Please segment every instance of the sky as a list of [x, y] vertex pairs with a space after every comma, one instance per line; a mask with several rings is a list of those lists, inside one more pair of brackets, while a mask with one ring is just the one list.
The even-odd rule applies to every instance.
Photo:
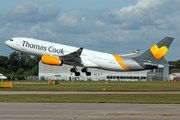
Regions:
[[0, 46], [1, 50], [0, 55], [7, 56], [14, 51], [5, 44], [5, 41], [13, 37], [30, 37], [42, 40], [84, 48], [114, 54], [123, 54], [130, 53], [136, 49], [140, 49], [140, 55], [165, 37], [171, 37], [175, 38], [165, 57], [169, 61], [175, 61], [180, 59], [180, 0], [107, 0], [12, 0], [0, 0]]

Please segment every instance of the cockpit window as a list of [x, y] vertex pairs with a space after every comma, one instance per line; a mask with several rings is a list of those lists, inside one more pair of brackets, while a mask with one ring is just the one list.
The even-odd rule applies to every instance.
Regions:
[[10, 39], [10, 41], [13, 41], [13, 39]]

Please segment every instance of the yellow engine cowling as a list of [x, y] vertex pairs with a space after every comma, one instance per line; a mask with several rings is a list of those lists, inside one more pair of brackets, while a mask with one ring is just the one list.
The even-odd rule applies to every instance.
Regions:
[[59, 59], [53, 56], [45, 55], [43, 55], [41, 59], [41, 62], [45, 64], [52, 65], [62, 66], [63, 63], [64, 62]]

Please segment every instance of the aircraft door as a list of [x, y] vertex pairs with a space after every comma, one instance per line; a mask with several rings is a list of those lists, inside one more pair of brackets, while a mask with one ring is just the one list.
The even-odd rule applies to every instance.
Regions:
[[131, 66], [131, 60], [127, 60], [125, 63], [126, 66], [129, 67]]
[[16, 44], [18, 46], [20, 46], [22, 42], [22, 40], [18, 40]]
[[92, 53], [90, 53], [89, 58], [89, 60], [93, 60], [94, 54]]

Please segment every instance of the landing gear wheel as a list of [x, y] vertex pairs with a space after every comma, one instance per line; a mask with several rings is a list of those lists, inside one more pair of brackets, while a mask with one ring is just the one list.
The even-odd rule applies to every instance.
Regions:
[[75, 72], [76, 77], [77, 76], [80, 76], [80, 72]]
[[72, 72], [76, 72], [78, 70], [75, 68], [71, 68], [70, 71]]
[[86, 72], [86, 76], [91, 76], [91, 72]]
[[87, 72], [88, 69], [85, 67], [86, 68], [82, 68], [81, 71], [83, 72]]

